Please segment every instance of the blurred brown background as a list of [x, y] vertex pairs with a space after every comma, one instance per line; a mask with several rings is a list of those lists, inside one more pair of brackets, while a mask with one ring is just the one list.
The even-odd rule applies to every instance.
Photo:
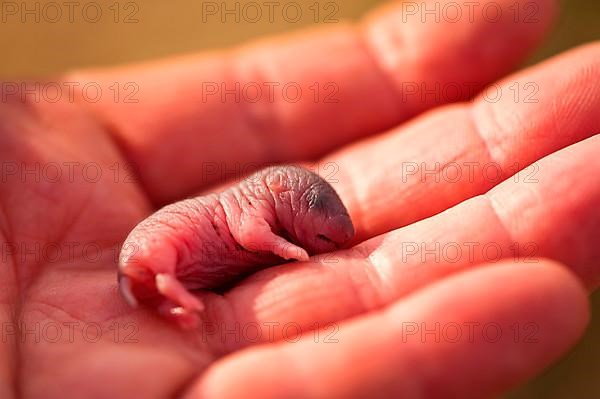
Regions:
[[[223, 24], [218, 16], [208, 16], [203, 22], [203, 8], [208, 2], [193, 0], [149, 0], [132, 2], [128, 1], [103, 0], [93, 1], [83, 0], [72, 7], [72, 19], [67, 7], [61, 6], [64, 1], [0, 1], [0, 53], [2, 57], [0, 64], [0, 77], [4, 79], [36, 75], [56, 74], [72, 68], [124, 63], [232, 45], [257, 37], [315, 25], [314, 12], [307, 12], [316, 0], [278, 1], [282, 8], [287, 3], [300, 4], [304, 13], [297, 23], [286, 22], [283, 18], [275, 18], [273, 24], [264, 18], [255, 23], [242, 20], [237, 24], [232, 16]], [[592, 297], [594, 311], [592, 323], [580, 344], [557, 364], [536, 379], [508, 394], [506, 398], [600, 398], [600, 292]], [[600, 0], [569, 0], [562, 2], [562, 13], [555, 30], [544, 45], [528, 62], [534, 62], [584, 42], [600, 39]], [[351, 0], [331, 2], [320, 0], [320, 21], [333, 11], [336, 19], [355, 19], [382, 0]], [[21, 22], [23, 8], [35, 11], [26, 17], [26, 23]], [[236, 1], [226, 0], [227, 7], [232, 10]], [[244, 0], [239, 2], [242, 6], [252, 1]], [[56, 14], [59, 8], [62, 15]], [[222, 0], [213, 3], [222, 4]]]

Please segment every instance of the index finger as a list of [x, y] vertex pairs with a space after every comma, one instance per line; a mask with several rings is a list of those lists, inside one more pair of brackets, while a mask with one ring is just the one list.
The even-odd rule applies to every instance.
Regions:
[[[553, 17], [554, 0], [537, 0], [536, 19], [514, 18], [514, 0], [491, 0], [480, 3], [477, 13], [463, 10], [461, 18], [432, 16], [424, 13], [433, 6], [424, 3], [410, 3], [421, 12], [409, 12], [404, 3], [397, 3], [374, 12], [357, 26], [346, 24], [303, 33], [282, 39], [272, 39], [229, 51], [223, 51], [110, 70], [74, 72], [65, 78], [83, 83], [94, 82], [106, 88], [128, 85], [129, 94], [137, 89], [131, 104], [105, 95], [98, 103], [81, 102], [89, 107], [110, 130], [128, 158], [137, 166], [141, 182], [154, 201], [160, 203], [179, 198], [225, 178], [246, 173], [266, 163], [314, 159], [345, 143], [389, 128], [432, 106], [471, 97], [478, 89], [513, 67], [540, 40]], [[492, 4], [501, 18], [492, 17], [481, 10]], [[457, 94], [441, 95], [449, 87], [451, 92], [457, 84], [460, 88]], [[436, 1], [434, 6], [443, 9], [452, 1]]]

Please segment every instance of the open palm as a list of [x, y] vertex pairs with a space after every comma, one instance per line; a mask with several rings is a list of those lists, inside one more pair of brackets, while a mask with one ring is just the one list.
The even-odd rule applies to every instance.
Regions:
[[[3, 85], [0, 112], [0, 156], [2, 160], [0, 294], [1, 303], [0, 398], [164, 398], [188, 394], [190, 398], [373, 397], [485, 397], [529, 378], [567, 350], [583, 332], [588, 315], [585, 291], [599, 284], [600, 130], [600, 45], [587, 45], [494, 84], [502, 94], [491, 102], [489, 92], [471, 102], [442, 106], [403, 125], [408, 118], [446, 102], [469, 99], [472, 90], [462, 90], [454, 97], [423, 94], [420, 84], [460, 85], [478, 90], [506, 72], [540, 39], [552, 16], [554, 3], [539, 0], [541, 13], [535, 25], [518, 21], [421, 24], [396, 25], [399, 10], [393, 6], [370, 15], [358, 29], [347, 25], [283, 41], [269, 41], [228, 53], [210, 54], [129, 68], [72, 73], [59, 81], [98, 84], [104, 94], [97, 103], [80, 96], [74, 101], [39, 101]], [[135, 225], [161, 204], [210, 189], [269, 162], [308, 161], [335, 186], [354, 220], [358, 236], [355, 248], [261, 271], [222, 295], [205, 294], [206, 311], [200, 330], [186, 333], [145, 309], [130, 309], [117, 292], [116, 261], [124, 238]], [[209, 91], [223, 83], [293, 82], [305, 95], [293, 102], [277, 89], [273, 98], [249, 103]], [[136, 86], [136, 102], [116, 101], [113, 88]], [[508, 8], [514, 1], [495, 2]]]

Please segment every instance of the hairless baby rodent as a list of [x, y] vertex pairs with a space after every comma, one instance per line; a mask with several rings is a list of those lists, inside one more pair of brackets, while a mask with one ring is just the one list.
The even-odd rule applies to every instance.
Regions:
[[323, 179], [309, 170], [296, 166], [279, 166], [264, 169], [222, 192], [184, 200], [164, 207], [137, 225], [126, 239], [120, 255], [118, 276], [121, 293], [131, 306], [142, 304], [158, 309], [159, 313], [178, 322], [183, 327], [192, 328], [199, 323], [199, 312], [203, 311], [205, 305], [189, 290], [214, 290], [228, 285], [258, 270], [281, 263], [285, 260], [308, 260], [310, 255], [328, 252], [347, 246], [354, 236], [354, 227], [346, 209], [334, 189]]

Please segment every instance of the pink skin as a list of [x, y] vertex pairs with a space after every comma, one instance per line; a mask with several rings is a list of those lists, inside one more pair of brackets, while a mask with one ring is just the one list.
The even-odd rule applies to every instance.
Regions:
[[157, 308], [162, 315], [176, 320], [182, 327], [193, 328], [199, 323], [199, 314], [204, 308], [202, 301], [189, 290], [222, 288], [257, 270], [289, 260], [307, 261], [310, 255], [334, 251], [347, 245], [354, 236], [354, 228], [345, 207], [332, 187], [316, 174], [297, 166], [270, 167], [253, 175], [222, 193], [189, 199], [166, 206], [137, 225], [124, 242], [119, 261], [119, 281], [122, 294], [133, 307], [141, 303]]

